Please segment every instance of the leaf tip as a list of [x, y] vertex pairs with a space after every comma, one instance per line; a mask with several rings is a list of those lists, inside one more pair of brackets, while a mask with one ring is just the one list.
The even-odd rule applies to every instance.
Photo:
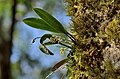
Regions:
[[34, 8], [33, 9], [36, 13], [38, 10], [42, 10], [39, 8]]
[[28, 18], [24, 19], [23, 18], [23, 22], [26, 23], [27, 19]]
[[37, 8], [33, 8], [34, 12]]

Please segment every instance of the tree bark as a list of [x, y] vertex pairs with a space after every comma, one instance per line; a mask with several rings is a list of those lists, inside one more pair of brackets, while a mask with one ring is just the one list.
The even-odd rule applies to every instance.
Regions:
[[72, 23], [72, 33], [74, 33], [74, 36], [78, 43], [72, 46], [73, 47], [72, 51], [73, 55], [71, 58], [71, 62], [68, 66], [68, 72], [69, 70], [68, 78], [71, 79], [120, 79], [120, 36], [120, 5], [120, 1], [118, 0], [75, 0], [66, 0], [64, 1], [68, 2], [68, 15], [72, 16], [71, 17]]
[[[4, 35], [1, 35], [0, 33], [0, 37], [2, 38], [0, 38], [2, 42], [0, 44], [0, 69], [1, 73], [0, 71], [1, 75], [1, 78], [0, 79], [12, 79], [11, 67], [10, 58], [11, 57], [13, 44], [12, 43], [13, 39], [13, 35], [15, 23], [16, 21], [15, 17], [16, 11], [17, 0], [12, 0], [13, 3], [12, 8], [12, 14], [11, 12], [12, 16], [12, 22], [11, 26], [9, 30], [9, 33], [10, 39], [6, 39], [8, 40], [4, 39]], [[2, 33], [2, 30], [1, 31]]]

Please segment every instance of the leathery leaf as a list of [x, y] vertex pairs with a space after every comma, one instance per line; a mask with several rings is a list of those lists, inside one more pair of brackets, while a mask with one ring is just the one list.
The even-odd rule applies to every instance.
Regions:
[[55, 18], [50, 14], [47, 12], [39, 8], [34, 8], [33, 10], [45, 21], [49, 24], [50, 27], [51, 25], [51, 29], [55, 29], [58, 33], [62, 33], [67, 34], [67, 32], [64, 28], [62, 24]]
[[23, 20], [23, 22], [32, 27], [35, 28], [43, 30], [45, 30], [58, 33], [59, 32], [55, 29], [53, 27], [52, 29], [50, 25], [46, 23], [43, 19], [37, 18], [27, 18]]
[[54, 66], [52, 69], [52, 71], [56, 71], [59, 67], [66, 63], [67, 63], [68, 59], [67, 57], [66, 59], [64, 59], [60, 61], [56, 64]]

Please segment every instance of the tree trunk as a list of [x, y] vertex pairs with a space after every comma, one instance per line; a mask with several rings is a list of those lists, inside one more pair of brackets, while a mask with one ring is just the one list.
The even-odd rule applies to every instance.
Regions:
[[72, 30], [77, 41], [77, 45], [73, 45], [73, 55], [71, 61], [73, 62], [69, 65], [68, 69], [69, 73], [68, 75], [69, 79], [119, 79], [120, 77], [120, 53], [120, 10], [120, 1], [118, 0], [66, 0], [68, 3], [68, 13], [71, 17], [72, 21]]
[[10, 58], [11, 57], [13, 44], [12, 45], [13, 37], [13, 33], [16, 20], [15, 18], [16, 10], [17, 0], [13, 0], [12, 3], [13, 1], [12, 8], [12, 14], [11, 12], [12, 16], [12, 22], [8, 35], [9, 33], [10, 39], [6, 39], [8, 40], [4, 39], [4, 35], [3, 34], [2, 29], [0, 29], [0, 33], [1, 31], [0, 36], [0, 41], [1, 39], [0, 48], [0, 68], [1, 78], [0, 79], [12, 79], [11, 67]]

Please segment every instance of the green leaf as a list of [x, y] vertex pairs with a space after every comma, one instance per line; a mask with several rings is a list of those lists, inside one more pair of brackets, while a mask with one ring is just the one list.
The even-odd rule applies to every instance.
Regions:
[[67, 32], [64, 28], [60, 22], [51, 15], [45, 11], [39, 8], [34, 8], [33, 10], [45, 21], [49, 24], [50, 27], [51, 25], [51, 29], [54, 29], [60, 33], [68, 34], [67, 33]]
[[23, 20], [23, 22], [30, 26], [34, 28], [45, 30], [48, 30], [49, 31], [58, 33], [59, 32], [55, 30], [57, 29], [50, 28], [52, 27], [48, 25], [44, 20], [37, 18], [27, 18]]
[[44, 53], [48, 55], [54, 55], [51, 51], [44, 46], [42, 45], [43, 46], [39, 46], [39, 49]]
[[68, 61], [68, 58], [67, 58], [65, 59], [64, 59], [60, 61], [56, 64], [54, 66], [51, 70], [54, 71], [58, 70], [57, 69]]
[[44, 41], [48, 38], [51, 39], [49, 38], [53, 36], [50, 34], [45, 34], [41, 37], [40, 42], [42, 45]]

